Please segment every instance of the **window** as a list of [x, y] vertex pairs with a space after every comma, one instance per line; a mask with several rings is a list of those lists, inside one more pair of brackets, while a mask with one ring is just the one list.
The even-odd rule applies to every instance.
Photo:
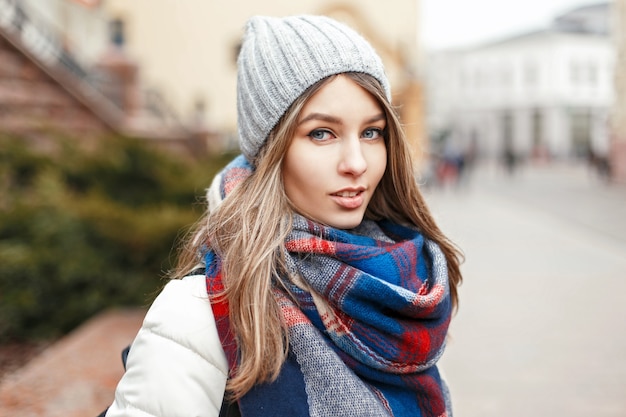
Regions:
[[125, 28], [124, 21], [119, 18], [115, 18], [110, 23], [110, 30], [111, 42], [115, 45], [120, 47], [124, 46], [125, 42]]

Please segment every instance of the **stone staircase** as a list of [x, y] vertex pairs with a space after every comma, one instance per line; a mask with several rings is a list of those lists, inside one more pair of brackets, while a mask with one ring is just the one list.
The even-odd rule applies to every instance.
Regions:
[[21, 48], [14, 34], [0, 27], [0, 124], [3, 132], [30, 136], [53, 131], [61, 132], [70, 131], [77, 135], [113, 133], [122, 116], [121, 112], [97, 97], [87, 97], [96, 95], [87, 88], [74, 81], [71, 76], [59, 69], [55, 70], [39, 65], [38, 58]]
[[194, 126], [183, 123], [159, 93], [142, 85], [139, 76], [140, 68], [127, 56], [122, 48], [112, 44], [103, 52], [99, 60], [88, 67], [82, 66], [73, 56], [71, 51], [64, 47], [63, 34], [57, 33], [41, 19], [16, 0], [0, 0], [0, 133], [30, 139], [37, 143], [56, 136], [72, 137], [82, 141], [117, 134], [149, 141], [155, 146], [190, 156], [206, 153], [208, 143], [218, 140], [217, 132], [209, 132], [205, 126]]

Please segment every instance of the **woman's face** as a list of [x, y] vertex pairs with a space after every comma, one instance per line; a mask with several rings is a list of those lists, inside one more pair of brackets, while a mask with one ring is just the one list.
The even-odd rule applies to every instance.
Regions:
[[286, 194], [299, 213], [313, 220], [336, 228], [347, 229], [353, 228], [360, 224], [372, 196], [386, 169], [386, 148], [383, 132], [386, 126], [386, 119], [382, 108], [373, 96], [348, 77], [341, 75], [336, 77], [314, 94], [304, 106], [299, 117], [294, 135], [286, 153], [283, 165], [283, 177]]

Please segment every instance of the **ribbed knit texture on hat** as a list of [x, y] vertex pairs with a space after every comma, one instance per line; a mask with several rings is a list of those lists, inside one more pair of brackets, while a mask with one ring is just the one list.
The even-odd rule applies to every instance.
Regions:
[[327, 17], [302, 15], [282, 18], [255, 16], [248, 21], [242, 46], [238, 59], [237, 101], [239, 142], [243, 155], [252, 163], [272, 130], [289, 107], [306, 89], [322, 79], [331, 75], [349, 72], [358, 72], [372, 75], [380, 82], [389, 100], [391, 96], [389, 83], [385, 74], [382, 61], [373, 48], [362, 36], [347, 26]]

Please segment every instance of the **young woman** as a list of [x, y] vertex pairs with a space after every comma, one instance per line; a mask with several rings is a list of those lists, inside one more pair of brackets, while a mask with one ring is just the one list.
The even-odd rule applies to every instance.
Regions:
[[247, 416], [451, 416], [449, 396], [436, 364], [444, 349], [447, 330], [457, 298], [460, 253], [437, 227], [420, 193], [401, 125], [390, 103], [390, 89], [380, 58], [360, 35], [336, 21], [320, 16], [298, 16], [282, 18], [254, 17], [248, 23], [238, 62], [238, 126], [242, 153], [214, 179], [208, 193], [209, 209], [179, 256], [179, 268], [150, 309], [129, 354], [126, 371], [106, 416], [214, 416], [236, 413]]

